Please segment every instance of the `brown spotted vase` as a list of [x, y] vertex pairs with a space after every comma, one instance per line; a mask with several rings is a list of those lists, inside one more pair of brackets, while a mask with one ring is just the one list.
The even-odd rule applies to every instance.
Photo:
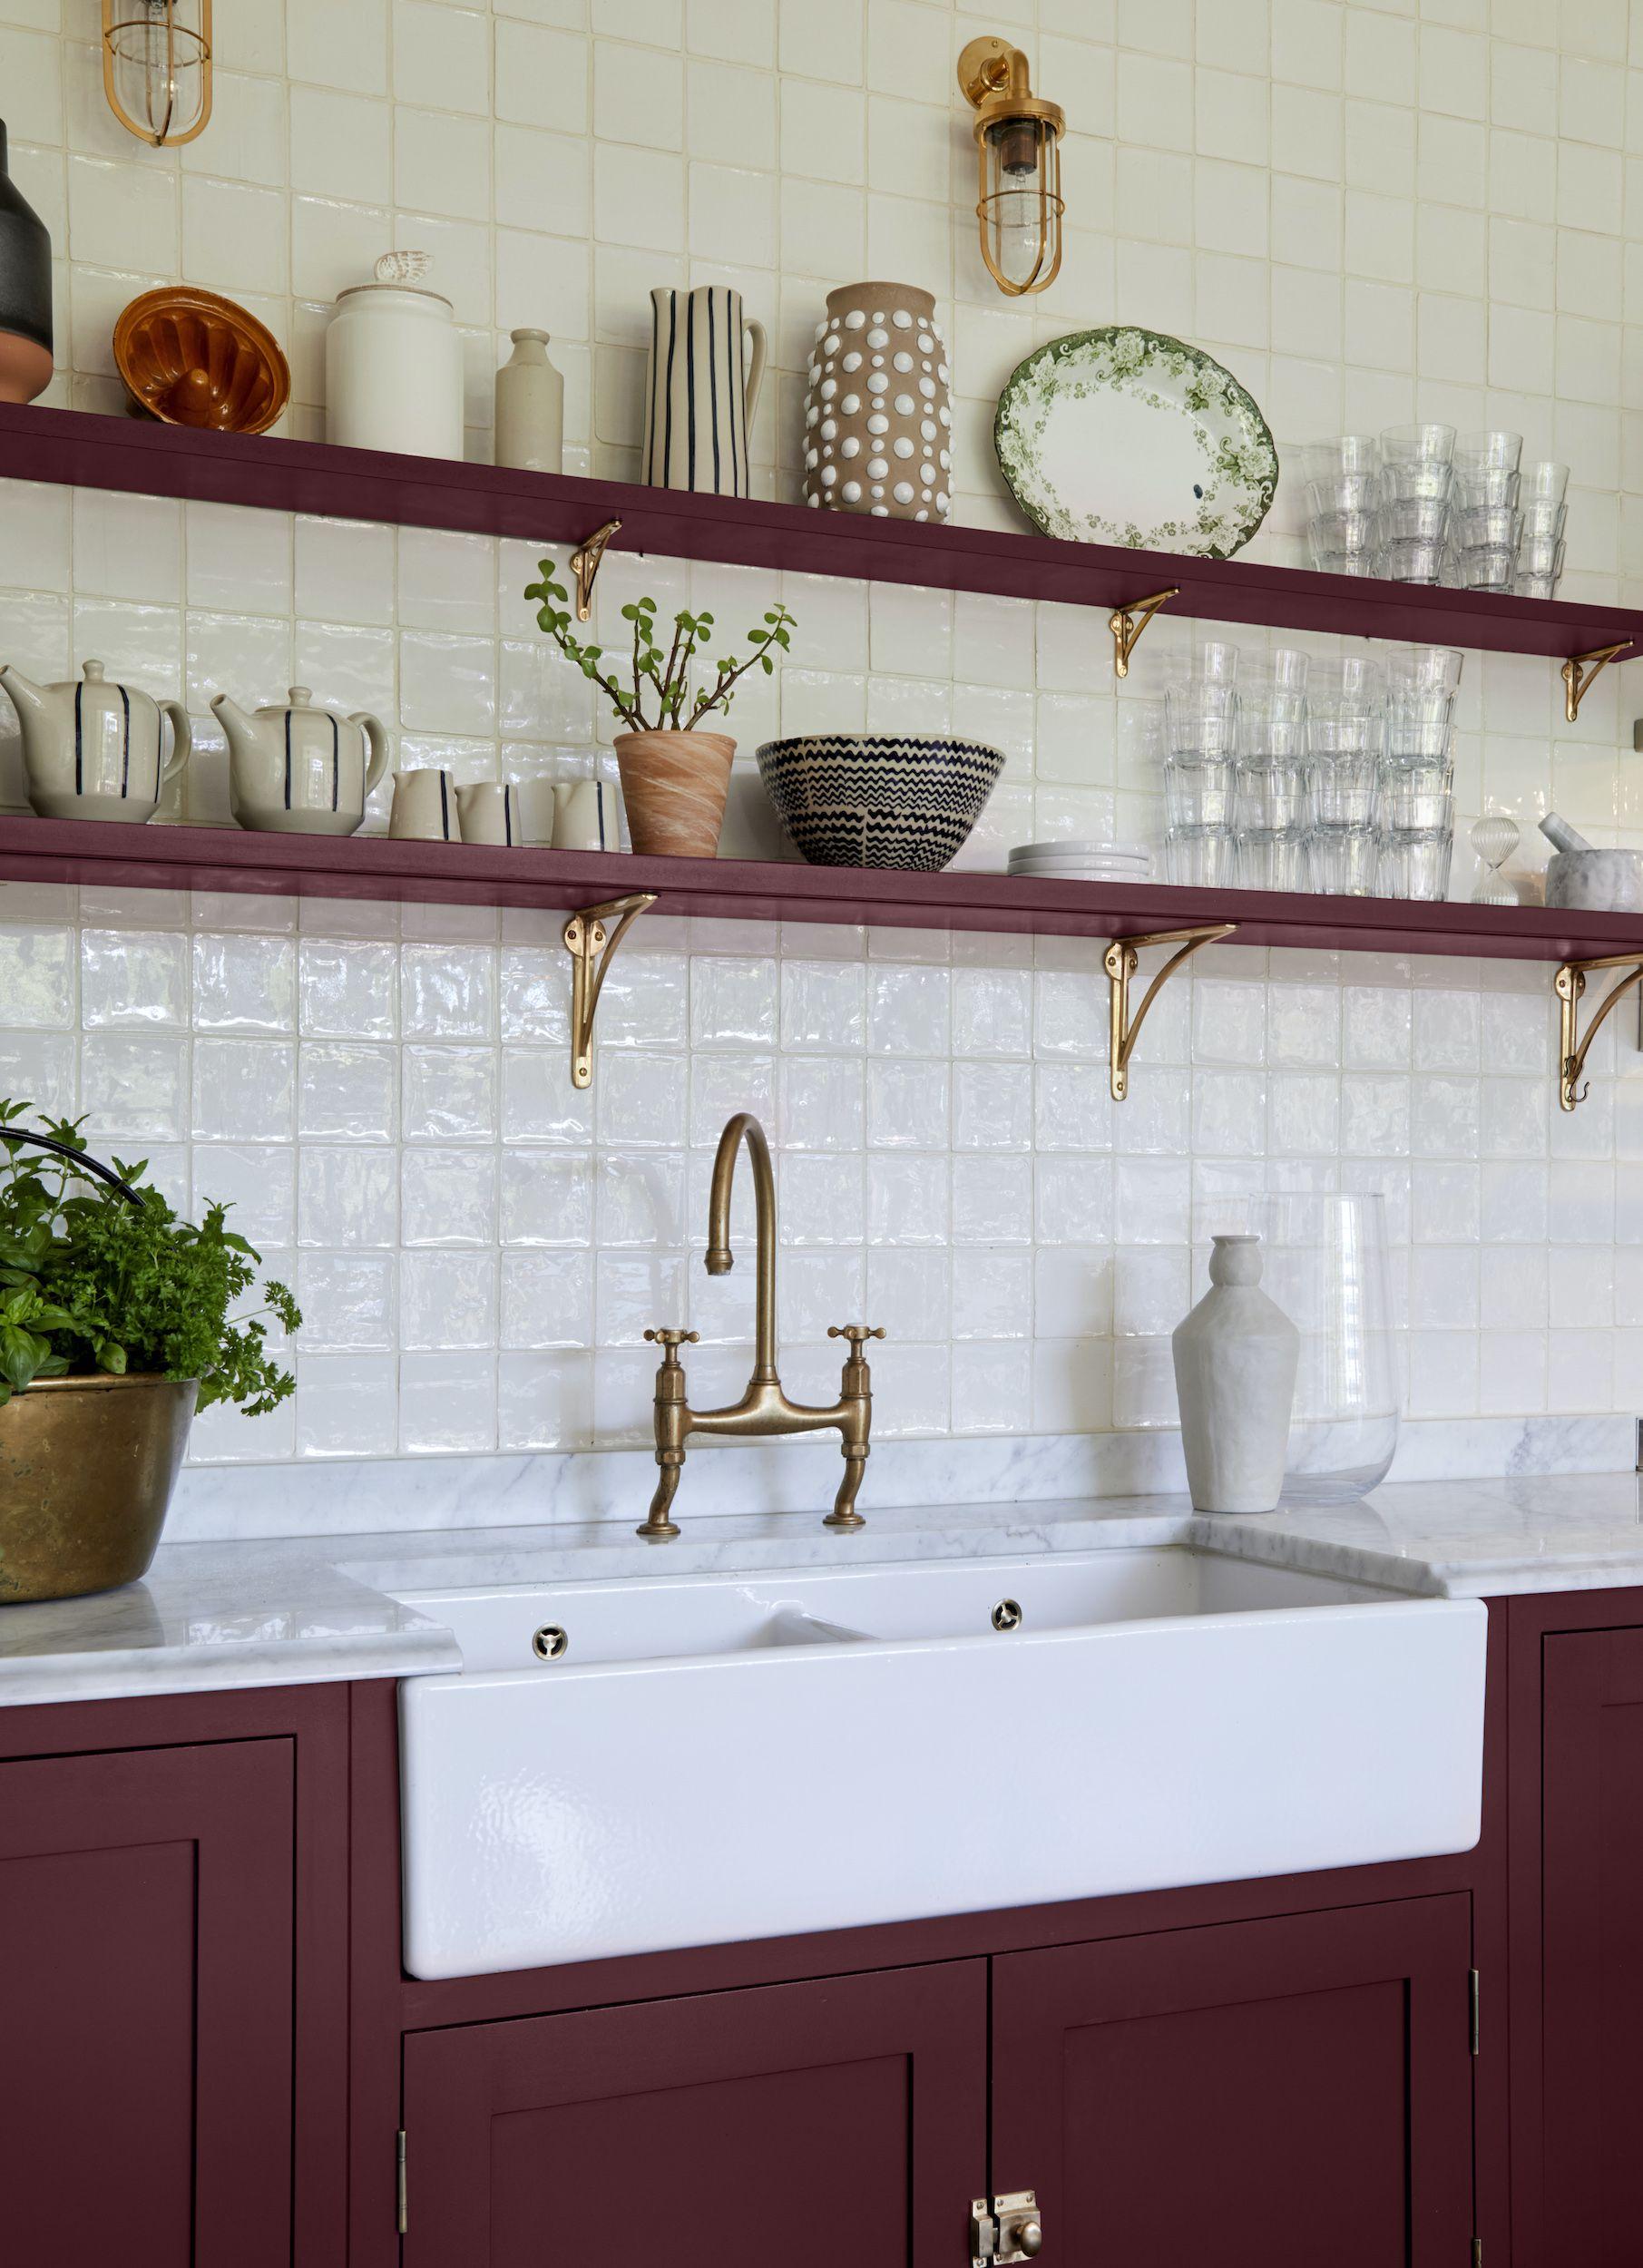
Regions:
[[947, 519], [952, 482], [952, 421], [948, 356], [933, 295], [918, 287], [872, 280], [830, 292], [826, 320], [815, 329], [806, 401], [804, 497], [809, 506], [924, 522]]

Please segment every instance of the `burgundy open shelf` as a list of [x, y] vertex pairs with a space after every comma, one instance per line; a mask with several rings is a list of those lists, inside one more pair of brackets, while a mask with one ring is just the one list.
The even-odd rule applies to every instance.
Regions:
[[322, 838], [224, 829], [0, 817], [0, 878], [122, 887], [573, 910], [638, 892], [655, 893], [657, 914], [768, 922], [787, 921], [1110, 938], [1228, 920], [1237, 924], [1235, 943], [1256, 945], [1560, 961], [1643, 948], [1643, 916], [1173, 887], [1160, 884], [1058, 883], [972, 872], [923, 875], [729, 860], [696, 860], [390, 840], [379, 837]]
[[[0, 476], [562, 543], [580, 542], [612, 518], [622, 522], [614, 549], [680, 558], [1072, 603], [1108, 611], [1177, 584], [1171, 612], [1198, 619], [1568, 659], [1614, 643], [1643, 643], [1643, 613], [1598, 601], [1540, 601], [1328, 575], [1239, 558], [1225, 561], [1054, 541], [1032, 534], [919, 524], [784, 505], [267, 437], [200, 432], [106, 415], [0, 404]], [[1110, 666], [1104, 633], [1090, 652], [1092, 679]]]

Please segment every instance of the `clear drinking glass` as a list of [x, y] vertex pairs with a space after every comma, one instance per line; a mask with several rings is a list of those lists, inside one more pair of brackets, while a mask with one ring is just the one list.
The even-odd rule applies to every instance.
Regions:
[[1315, 893], [1368, 897], [1379, 894], [1380, 835], [1374, 825], [1332, 826], [1315, 824], [1309, 845], [1309, 887]]
[[1231, 757], [1234, 750], [1238, 703], [1237, 690], [1230, 681], [1216, 681], [1196, 677], [1168, 684], [1165, 694], [1166, 748], [1169, 756], [1188, 756], [1200, 760]]
[[1381, 463], [1381, 444], [1374, 435], [1345, 435], [1325, 441], [1303, 445], [1299, 453], [1303, 477], [1309, 483], [1322, 484], [1339, 477], [1358, 477], [1378, 472]]
[[1531, 464], [1523, 474], [1521, 484], [1521, 500], [1526, 504], [1561, 507], [1566, 503], [1570, 468], [1567, 464], [1552, 461], [1539, 461]]
[[1282, 1500], [1286, 1507], [1354, 1502], [1384, 1479], [1396, 1449], [1402, 1403], [1400, 1364], [1387, 1268], [1384, 1200], [1377, 1194], [1272, 1194], [1246, 1200], [1247, 1227], [1263, 1237], [1262, 1286], [1296, 1325], [1302, 1341]]
[[1441, 902], [1447, 898], [1452, 848], [1452, 821], [1440, 829], [1418, 833], [1395, 830], [1383, 835], [1379, 853], [1377, 894], [1385, 898]]
[[1517, 569], [1522, 516], [1515, 510], [1502, 505], [1458, 508], [1451, 514], [1451, 540], [1457, 563], [1459, 587], [1510, 591]]
[[1452, 747], [1454, 695], [1437, 691], [1408, 691], [1394, 688], [1388, 699], [1385, 748], [1389, 767], [1447, 758]]
[[1441, 582], [1451, 514], [1447, 498], [1413, 497], [1384, 503], [1376, 516], [1373, 538], [1376, 573], [1388, 580], [1433, 584]]
[[1377, 810], [1382, 828], [1388, 832], [1424, 834], [1449, 823], [1452, 814], [1453, 766], [1444, 758], [1406, 763], [1386, 763], [1382, 768], [1378, 785]]
[[1367, 575], [1374, 572], [1374, 515], [1364, 512], [1326, 513], [1307, 522], [1307, 537], [1312, 563], [1318, 572]]
[[1472, 508], [1491, 505], [1511, 507], [1518, 503], [1522, 435], [1506, 431], [1492, 431], [1462, 435], [1456, 444], [1453, 459], [1457, 501]]
[[1385, 429], [1381, 436], [1383, 500], [1387, 503], [1420, 500], [1447, 502], [1452, 484], [1452, 462], [1456, 435], [1452, 425], [1433, 424]]
[[1236, 768], [1231, 757], [1203, 757], [1192, 752], [1172, 752], [1166, 760], [1164, 774], [1166, 823], [1172, 829], [1230, 831], [1233, 824]]
[[1393, 690], [1429, 690], [1452, 693], [1458, 689], [1462, 673], [1464, 655], [1456, 650], [1415, 646], [1391, 650], [1385, 663], [1389, 683]]
[[1165, 867], [1168, 880], [1175, 885], [1211, 888], [1237, 887], [1237, 880], [1235, 840], [1230, 827], [1198, 829], [1170, 826], [1165, 838]]

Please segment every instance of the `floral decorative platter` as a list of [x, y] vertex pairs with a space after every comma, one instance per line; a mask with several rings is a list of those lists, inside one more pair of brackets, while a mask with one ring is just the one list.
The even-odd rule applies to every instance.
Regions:
[[1230, 372], [1205, 353], [1178, 339], [1126, 325], [1061, 337], [1034, 352], [1013, 371], [1001, 396], [993, 431], [1003, 476], [1024, 512], [1043, 533], [1053, 537], [1214, 557], [1229, 557], [1250, 541], [1271, 507], [1279, 465], [1270, 430], [1255, 401]]

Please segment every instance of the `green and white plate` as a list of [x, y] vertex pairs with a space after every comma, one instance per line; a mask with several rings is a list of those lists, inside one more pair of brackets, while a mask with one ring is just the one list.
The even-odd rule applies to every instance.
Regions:
[[1015, 369], [1001, 395], [994, 426], [995, 447], [1004, 477], [1024, 512], [1043, 533], [1053, 537], [1215, 557], [1229, 557], [1249, 542], [1270, 509], [1279, 465], [1270, 430], [1255, 401], [1230, 372], [1205, 353], [1176, 338], [1132, 327], [1109, 327], [1063, 337], [1037, 350]]

